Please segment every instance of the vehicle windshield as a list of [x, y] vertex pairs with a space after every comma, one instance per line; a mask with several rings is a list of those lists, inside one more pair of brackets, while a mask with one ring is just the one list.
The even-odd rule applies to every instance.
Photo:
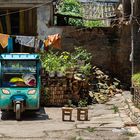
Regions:
[[2, 87], [36, 87], [37, 82], [36, 81], [37, 72], [36, 65], [36, 61], [31, 60], [27, 61], [23, 60], [6, 60], [2, 61]]

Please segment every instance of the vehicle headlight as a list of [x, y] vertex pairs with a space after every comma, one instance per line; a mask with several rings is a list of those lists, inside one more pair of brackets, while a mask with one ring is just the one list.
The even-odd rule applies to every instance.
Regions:
[[28, 94], [35, 94], [36, 92], [36, 90], [34, 89], [32, 89], [28, 91]]
[[10, 94], [10, 91], [6, 89], [2, 89], [2, 93], [4, 94], [8, 94], [6, 95]]

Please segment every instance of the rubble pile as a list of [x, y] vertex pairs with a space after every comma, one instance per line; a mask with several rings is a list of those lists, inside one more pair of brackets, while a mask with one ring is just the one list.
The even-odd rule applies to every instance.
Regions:
[[104, 103], [109, 100], [109, 98], [113, 96], [118, 93], [122, 93], [122, 90], [120, 88], [120, 81], [118, 79], [114, 78], [112, 78], [106, 74], [98, 68], [95, 65], [93, 68], [92, 75], [90, 81], [90, 87], [91, 87], [89, 91], [89, 95], [92, 100], [93, 103]]

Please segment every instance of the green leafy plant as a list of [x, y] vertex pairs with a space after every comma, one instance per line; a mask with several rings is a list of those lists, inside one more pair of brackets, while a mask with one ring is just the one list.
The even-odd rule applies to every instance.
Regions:
[[44, 57], [42, 59], [42, 67], [45, 68], [46, 71], [49, 72], [54, 72], [58, 71], [58, 70], [61, 66], [60, 60], [57, 55], [59, 54], [55, 53], [54, 53], [51, 51], [45, 55], [43, 54]]
[[119, 112], [119, 110], [117, 106], [115, 105], [113, 105], [112, 109], [114, 112], [115, 113]]
[[66, 71], [68, 69], [74, 68], [75, 67], [75, 63], [72, 58], [70, 53], [65, 51], [66, 52], [62, 52], [59, 58], [61, 62], [62, 66], [61, 64], [61, 70], [64, 71], [65, 70]]
[[85, 129], [89, 132], [94, 132], [95, 130], [96, 129], [92, 127], [88, 127]]
[[140, 86], [140, 73], [137, 73], [133, 75], [132, 78], [133, 84], [137, 86]]
[[80, 71], [81, 73], [86, 75], [90, 75], [91, 69], [91, 64], [90, 63], [80, 66]]
[[[69, 72], [74, 73], [74, 71], [79, 69], [80, 73], [86, 75], [84, 76], [88, 76], [90, 73], [91, 68], [91, 64], [89, 62], [91, 59], [91, 54], [89, 53], [84, 49], [80, 47], [79, 47], [74, 50], [76, 51], [72, 53], [66, 52], [67, 51], [61, 53], [59, 52], [53, 52], [51, 49], [49, 52], [45, 53], [41, 53], [41, 55], [42, 67], [49, 73], [55, 73], [60, 76], [61, 75], [65, 76], [64, 75]], [[84, 60], [84, 63], [86, 60], [86, 63], [82, 64], [83, 65], [78, 65], [77, 60]]]
[[[82, 7], [81, 3], [77, 0], [65, 0], [61, 1], [57, 8], [58, 9], [58, 13], [63, 15], [67, 15], [79, 17], [82, 17]], [[69, 25], [78, 26], [82, 26], [83, 24], [82, 19], [79, 19], [69, 18]]]
[[99, 20], [95, 21], [84, 21], [84, 26], [92, 28], [93, 27], [104, 27], [105, 26], [102, 21], [97, 21]]
[[73, 101], [69, 99], [66, 105], [64, 106], [67, 107], [75, 107], [72, 102]]
[[92, 57], [91, 53], [87, 52], [87, 50], [81, 47], [77, 47], [76, 46], [75, 51], [72, 55], [73, 59], [78, 60], [84, 60], [86, 62], [90, 62], [92, 58]]
[[87, 107], [88, 104], [87, 99], [81, 99], [78, 103], [78, 107]]
[[77, 0], [65, 0], [61, 1], [61, 2], [58, 7], [58, 13], [66, 15], [79, 16], [83, 15], [82, 14], [82, 11], [80, 2]]
[[60, 59], [64, 60], [63, 61], [63, 63], [66, 63], [71, 60], [71, 54], [69, 52], [65, 51], [60, 54]]

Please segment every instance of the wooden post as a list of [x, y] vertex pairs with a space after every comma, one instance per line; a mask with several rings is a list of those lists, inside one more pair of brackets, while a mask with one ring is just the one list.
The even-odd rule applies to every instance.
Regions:
[[28, 21], [29, 29], [29, 33], [32, 34], [33, 33], [32, 29], [33, 29], [32, 25], [33, 27], [32, 22], [33, 24], [32, 17], [32, 10], [31, 10], [29, 11], [28, 12]]

